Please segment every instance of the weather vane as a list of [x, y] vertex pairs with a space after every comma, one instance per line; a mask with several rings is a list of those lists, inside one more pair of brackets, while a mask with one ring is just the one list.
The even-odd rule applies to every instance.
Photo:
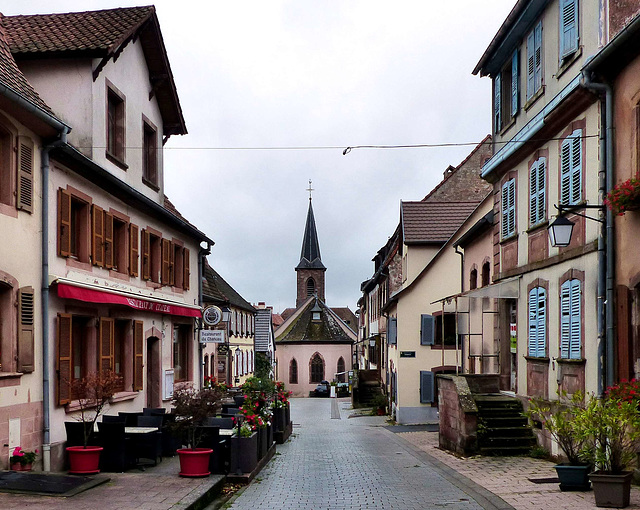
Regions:
[[307, 190], [309, 193], [309, 199], [311, 202], [312, 198], [312, 191], [314, 191], [314, 189], [312, 187], [312, 180], [309, 180], [309, 188]]

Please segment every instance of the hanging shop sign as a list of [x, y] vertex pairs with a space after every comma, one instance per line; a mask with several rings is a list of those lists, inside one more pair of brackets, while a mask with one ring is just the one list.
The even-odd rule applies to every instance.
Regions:
[[209, 326], [214, 326], [218, 324], [222, 319], [222, 311], [218, 306], [212, 305], [205, 308], [202, 315], [204, 323]]
[[226, 340], [225, 331], [223, 330], [212, 330], [204, 329], [200, 331], [200, 343], [207, 343], [224, 344]]

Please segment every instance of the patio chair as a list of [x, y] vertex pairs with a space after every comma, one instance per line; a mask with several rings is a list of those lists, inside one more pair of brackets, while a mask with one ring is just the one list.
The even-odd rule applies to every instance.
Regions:
[[137, 427], [157, 427], [158, 431], [136, 435], [136, 448], [138, 458], [152, 459], [155, 466], [159, 457], [162, 461], [162, 428], [163, 416], [139, 416], [137, 419]]
[[181, 448], [183, 443], [182, 438], [179, 432], [172, 427], [175, 422], [175, 414], [167, 413], [162, 416], [163, 420], [162, 437], [162, 457], [174, 457], [177, 449]]
[[217, 426], [224, 429], [232, 429], [234, 426], [233, 421], [231, 417], [208, 417], [205, 421], [205, 425], [210, 426]]
[[129, 427], [132, 426], [137, 426], [137, 420], [139, 416], [142, 416], [142, 412], [119, 412], [118, 415], [125, 418], [125, 425]]
[[211, 448], [214, 452], [210, 455], [209, 466], [209, 470], [215, 474], [226, 474], [227, 470], [227, 452], [226, 443], [228, 442], [219, 435], [220, 427], [203, 425], [198, 427], [196, 433], [200, 435], [200, 447]]
[[166, 413], [166, 409], [164, 408], [143, 408], [143, 416], [150, 416], [165, 415]]
[[102, 418], [102, 422], [105, 423], [122, 423], [124, 424], [126, 420], [124, 416], [107, 415], [103, 415]]
[[134, 442], [125, 435], [125, 425], [123, 421], [119, 422], [103, 422], [98, 423], [103, 449], [100, 459], [101, 470], [108, 472], [123, 472], [136, 465], [137, 459]]
[[[73, 421], [69, 422], [64, 422], [67, 439], [66, 446], [84, 446], [84, 427], [91, 427], [90, 423], [85, 423], [78, 421]], [[94, 431], [92, 431], [89, 436], [88, 445], [96, 446], [100, 444], [98, 434]]]

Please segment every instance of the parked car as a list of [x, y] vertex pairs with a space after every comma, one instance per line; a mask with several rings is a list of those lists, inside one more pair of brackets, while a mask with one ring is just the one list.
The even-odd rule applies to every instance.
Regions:
[[315, 389], [310, 392], [309, 397], [329, 397], [330, 393], [330, 385], [328, 381], [321, 381], [321, 383], [317, 385]]

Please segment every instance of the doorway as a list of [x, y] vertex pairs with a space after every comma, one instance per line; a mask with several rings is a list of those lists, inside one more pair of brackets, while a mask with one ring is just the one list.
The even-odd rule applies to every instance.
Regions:
[[149, 337], [147, 340], [146, 377], [147, 382], [146, 397], [147, 407], [158, 408], [162, 406], [161, 379], [161, 366], [160, 343], [158, 337]]

